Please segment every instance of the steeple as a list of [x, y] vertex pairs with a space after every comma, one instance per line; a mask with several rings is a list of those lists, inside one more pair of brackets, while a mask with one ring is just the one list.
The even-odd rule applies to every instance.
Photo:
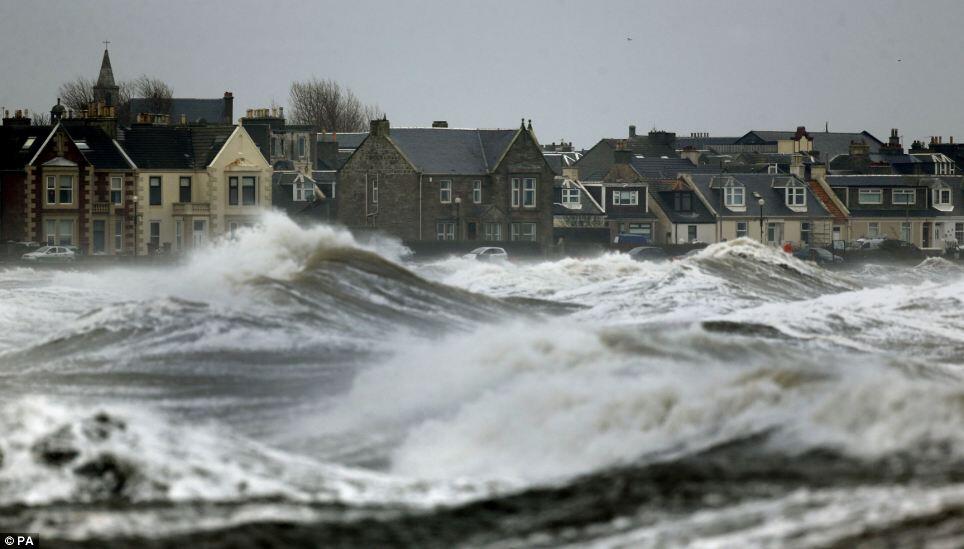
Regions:
[[105, 49], [99, 74], [96, 84], [93, 88], [94, 103], [101, 103], [107, 106], [116, 106], [119, 90], [115, 82], [108, 51], [106, 47], [110, 41], [105, 41]]

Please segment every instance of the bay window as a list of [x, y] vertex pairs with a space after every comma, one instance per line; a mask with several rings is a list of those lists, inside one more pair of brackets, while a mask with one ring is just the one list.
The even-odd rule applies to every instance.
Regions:
[[518, 223], [511, 223], [511, 241], [536, 241], [536, 223], [524, 222]]

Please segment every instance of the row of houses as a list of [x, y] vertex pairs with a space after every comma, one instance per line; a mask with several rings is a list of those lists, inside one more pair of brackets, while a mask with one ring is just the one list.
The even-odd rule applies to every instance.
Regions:
[[[387, 118], [372, 121], [367, 132], [338, 133], [287, 123], [282, 108], [250, 109], [233, 124], [233, 93], [217, 99], [176, 98], [165, 103], [163, 112], [136, 112], [130, 125], [119, 124], [116, 115], [118, 90], [106, 49], [90, 106], [81, 112], [71, 112], [58, 103], [50, 110], [50, 124], [35, 126], [26, 112], [5, 113], [0, 131], [0, 236], [2, 240], [77, 246], [88, 254], [141, 255], [187, 251], [256, 221], [261, 210], [276, 207], [301, 223], [336, 222], [357, 231], [387, 232], [407, 242], [494, 243], [544, 250], [563, 245], [677, 244], [709, 243], [747, 236], [774, 245], [821, 246], [873, 237], [897, 238], [936, 250], [964, 240], [964, 208], [959, 164], [964, 160], [964, 147], [935, 137], [926, 145], [918, 141], [905, 153], [896, 129], [885, 144], [867, 132], [752, 131], [732, 139], [699, 133], [684, 137], [657, 129], [641, 135], [630, 125], [627, 137], [602, 139], [588, 150], [576, 151], [569, 142], [540, 144], [529, 120], [512, 129], [455, 128], [440, 120], [427, 127], [393, 127]], [[131, 108], [151, 110], [150, 103], [132, 101]]]

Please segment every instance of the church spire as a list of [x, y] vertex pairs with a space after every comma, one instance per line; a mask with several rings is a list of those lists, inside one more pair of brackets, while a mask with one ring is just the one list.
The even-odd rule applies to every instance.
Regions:
[[116, 85], [115, 83], [108, 51], [106, 47], [105, 48], [101, 66], [96, 86], [101, 87], [112, 87]]

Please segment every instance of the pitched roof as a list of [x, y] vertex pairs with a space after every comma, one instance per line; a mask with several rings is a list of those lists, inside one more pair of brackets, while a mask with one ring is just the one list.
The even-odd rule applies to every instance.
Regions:
[[0, 170], [8, 171], [12, 170], [19, 171], [24, 169], [27, 164], [40, 148], [45, 140], [52, 130], [52, 126], [0, 126]]
[[[758, 194], [764, 199], [763, 212], [764, 217], [796, 218], [828, 218], [832, 216], [821, 201], [815, 197], [807, 184], [795, 176], [762, 174], [725, 174], [721, 175], [693, 174], [687, 176], [699, 192], [718, 213], [724, 217], [755, 217], [760, 215], [760, 206], [754, 202], [754, 193]], [[721, 185], [729, 179], [745, 188], [746, 212], [735, 212], [722, 205], [723, 195]], [[807, 211], [802, 212], [793, 211], [787, 207], [784, 189], [773, 185], [784, 180], [793, 180], [805, 189]]]
[[86, 143], [86, 148], [79, 148], [81, 152], [90, 164], [99, 169], [120, 169], [127, 170], [133, 168], [116, 142], [98, 126], [81, 126], [65, 125], [64, 129], [75, 143], [80, 142]]
[[391, 128], [389, 137], [418, 170], [424, 173], [443, 174], [487, 174], [494, 168], [519, 130], [487, 129], [421, 128]]
[[189, 170], [194, 168], [194, 153], [191, 141], [190, 128], [181, 126], [176, 127], [164, 126], [135, 126], [125, 132], [124, 148], [137, 166], [142, 169], [149, 169]]
[[[185, 115], [188, 123], [206, 122], [211, 124], [220, 123], [229, 124], [233, 122], [228, 119], [227, 105], [223, 98], [208, 99], [188, 98], [172, 98], [169, 113], [154, 113], [158, 114], [169, 114], [172, 122], [177, 123], [181, 121], [181, 115]], [[143, 98], [132, 98], [130, 104], [130, 112], [134, 115], [139, 113], [152, 111], [151, 100]]]
[[[861, 132], [807, 132], [813, 140], [813, 149], [819, 153], [823, 159], [831, 159], [840, 154], [848, 154], [851, 141], [862, 141], [869, 145], [873, 153], [879, 152], [880, 147], [884, 143], [865, 130]], [[788, 131], [770, 131], [752, 130], [738, 139], [738, 142], [751, 143], [775, 143], [782, 140], [789, 140], [796, 136], [798, 132]]]
[[368, 132], [338, 132], [334, 133], [317, 133], [317, 142], [328, 141], [337, 141], [339, 149], [357, 149], [368, 135]]
[[202, 126], [191, 126], [192, 143], [194, 151], [194, 159], [196, 168], [201, 169], [206, 167], [212, 162], [227, 140], [235, 130], [236, 126], [230, 125], [206, 125]]
[[[672, 223], [685, 223], [698, 224], [715, 223], [716, 218], [707, 208], [697, 195], [688, 189], [674, 190], [663, 189], [652, 192], [651, 196], [660, 208], [666, 215]], [[689, 192], [691, 195], [691, 208], [689, 211], [676, 209], [676, 195], [682, 192]]]
[[[568, 179], [556, 178], [553, 189], [553, 215], [604, 215], [605, 213], [597, 203], [594, 197], [579, 183]], [[562, 190], [567, 187], [579, 189], [580, 193], [580, 200], [579, 204], [573, 205], [566, 205], [562, 204]]]
[[716, 166], [706, 165], [697, 166], [688, 160], [681, 158], [649, 158], [634, 156], [631, 161], [631, 165], [642, 177], [650, 179], [675, 179], [682, 173], [720, 173], [721, 170]]

